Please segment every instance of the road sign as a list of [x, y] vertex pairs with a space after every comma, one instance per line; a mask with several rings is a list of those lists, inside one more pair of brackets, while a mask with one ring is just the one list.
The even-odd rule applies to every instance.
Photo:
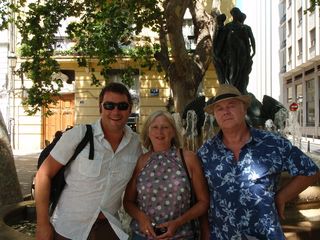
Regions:
[[295, 103], [290, 104], [289, 108], [291, 112], [292, 111], [297, 111], [299, 107], [299, 105], [298, 104], [294, 102]]

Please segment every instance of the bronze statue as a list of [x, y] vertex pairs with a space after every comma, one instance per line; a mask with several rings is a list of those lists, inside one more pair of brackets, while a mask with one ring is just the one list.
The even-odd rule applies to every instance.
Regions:
[[220, 84], [231, 84], [238, 88], [241, 93], [246, 94], [249, 77], [252, 67], [252, 59], [255, 54], [255, 40], [251, 28], [247, 25], [243, 23], [247, 16], [239, 10], [241, 9], [235, 7], [231, 9], [230, 13], [231, 13], [233, 19], [230, 23], [224, 24], [226, 16], [223, 14], [217, 16], [217, 26], [213, 41], [213, 62], [215, 66]]

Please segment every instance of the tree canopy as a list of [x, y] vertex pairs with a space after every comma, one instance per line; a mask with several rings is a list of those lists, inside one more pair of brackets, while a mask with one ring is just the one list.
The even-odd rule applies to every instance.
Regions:
[[307, 11], [314, 12], [316, 7], [319, 6], [320, 6], [320, 0], [309, 0], [310, 4], [309, 9], [308, 7]]
[[[118, 0], [48, 0], [44, 1], [10, 0], [2, 0], [0, 4], [0, 30], [7, 28], [9, 23], [13, 21], [21, 35], [19, 54], [24, 60], [18, 72], [25, 74], [34, 84], [28, 91], [28, 99], [24, 102], [31, 107], [28, 113], [33, 114], [55, 101], [53, 97], [59, 94], [62, 81], [58, 79], [52, 79], [52, 74], [59, 71], [60, 66], [54, 57], [58, 31], [65, 19], [76, 19], [67, 26], [68, 37], [77, 44], [72, 49], [65, 53], [76, 58], [80, 66], [85, 66], [93, 72], [90, 63], [95, 60], [102, 68], [101, 74], [107, 79], [107, 74], [112, 64], [122, 57], [129, 57], [143, 67], [155, 68], [159, 71], [163, 71], [173, 92], [173, 100], [177, 111], [181, 112], [186, 104], [196, 97], [197, 90], [211, 61], [212, 40], [213, 30], [215, 26], [215, 13], [209, 14], [204, 10], [205, 0], [132, 0], [128, 1]], [[194, 40], [196, 44], [195, 50], [191, 52], [186, 49], [185, 40], [182, 33], [183, 19], [187, 7], [191, 14], [194, 27]], [[145, 36], [137, 41], [137, 36], [141, 37], [141, 33], [144, 28], [150, 29], [157, 34], [158, 42], [153, 42]], [[128, 68], [128, 72], [124, 72], [123, 81], [130, 86], [132, 69]], [[306, 11], [314, 11], [315, 7], [320, 6], [320, 0], [310, 0], [310, 8]], [[98, 85], [99, 81], [92, 73], [92, 84]]]
[[[8, 21], [13, 20], [21, 36], [19, 54], [24, 60], [19, 71], [33, 81], [33, 85], [28, 91], [28, 98], [25, 103], [33, 108], [28, 113], [33, 114], [55, 101], [52, 97], [59, 94], [62, 81], [58, 79], [52, 79], [52, 74], [59, 71], [59, 65], [54, 57], [58, 31], [65, 19], [76, 19], [67, 26], [68, 38], [76, 43], [74, 47], [68, 54], [76, 58], [80, 66], [85, 66], [91, 69], [90, 62], [95, 59], [102, 68], [101, 74], [106, 78], [110, 65], [122, 57], [131, 57], [133, 61], [139, 63], [142, 67], [155, 68], [159, 71], [163, 71], [174, 94], [175, 105], [178, 111], [196, 96], [196, 92], [211, 61], [212, 37], [214, 22], [214, 18], [204, 10], [204, 4], [208, 1], [202, 0], [132, 0], [128, 1], [118, 0], [57, 0], [35, 1], [17, 0], [15, 5], [6, 0], [1, 6], [1, 28], [8, 27]], [[191, 14], [194, 27], [194, 34], [196, 49], [192, 53], [187, 49], [182, 31], [184, 15], [188, 7]], [[158, 42], [153, 42], [146, 36], [141, 36], [142, 31], [145, 27], [157, 33]], [[125, 79], [130, 85], [130, 67]], [[92, 74], [92, 84], [100, 84]], [[136, 41], [138, 36], [140, 41]]]

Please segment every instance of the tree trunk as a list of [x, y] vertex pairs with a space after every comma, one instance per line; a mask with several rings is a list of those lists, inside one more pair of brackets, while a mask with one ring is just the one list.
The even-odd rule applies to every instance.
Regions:
[[8, 135], [4, 121], [0, 111], [0, 206], [14, 203], [22, 201], [22, 194], [15, 167], [13, 154], [11, 148]]
[[195, 99], [197, 90], [196, 86], [191, 87], [186, 85], [189, 83], [185, 80], [187, 79], [182, 79], [177, 76], [175, 76], [172, 80], [171, 86], [174, 98], [174, 103], [176, 112], [179, 112], [181, 116], [186, 105], [190, 102]]
[[[204, 1], [178, 0], [173, 1], [167, 1], [164, 6], [168, 37], [171, 49], [171, 62], [166, 54], [159, 54], [163, 58], [157, 57], [167, 74], [173, 94], [175, 110], [181, 114], [188, 103], [195, 99], [199, 85], [202, 81], [211, 61], [212, 43], [212, 39], [213, 29], [215, 25], [215, 19], [204, 10]], [[189, 8], [192, 18], [194, 26], [194, 35], [196, 47], [192, 53], [186, 49], [186, 47], [182, 29], [184, 19], [184, 15], [187, 8]], [[164, 41], [166, 35], [160, 35], [161, 39]], [[167, 45], [161, 44], [161, 48], [167, 48]]]

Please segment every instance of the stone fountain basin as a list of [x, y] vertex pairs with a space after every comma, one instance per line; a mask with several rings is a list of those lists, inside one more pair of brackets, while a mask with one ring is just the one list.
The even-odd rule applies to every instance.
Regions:
[[[283, 220], [281, 224], [287, 240], [319, 240], [320, 238], [320, 221], [316, 220], [309, 219], [306, 217], [302, 215], [300, 211], [291, 210], [287, 210], [286, 213], [287, 219]], [[319, 219], [320, 215], [320, 210], [319, 208], [317, 209], [310, 209], [307, 211], [315, 212], [313, 213], [317, 212], [317, 218]]]
[[34, 240], [34, 237], [29, 236], [18, 231], [13, 229], [11, 226], [17, 223], [22, 220], [27, 220], [34, 221], [35, 219], [35, 211], [34, 202], [35, 201], [31, 200], [29, 201], [25, 201], [15, 204], [5, 206], [0, 208], [0, 239], [3, 240]]
[[320, 240], [320, 186], [311, 186], [301, 193], [300, 193], [298, 198], [294, 200], [287, 204], [285, 213], [286, 219], [282, 220], [281, 224], [286, 236], [287, 240]]
[[[285, 213], [286, 219], [281, 222], [282, 227], [285, 233], [287, 240], [320, 240], [320, 186], [313, 186], [310, 187], [300, 194], [298, 198], [288, 204]], [[10, 227], [24, 220], [35, 221], [35, 213], [34, 200], [29, 201], [24, 201], [19, 203], [6, 206], [0, 208], [0, 240], [32, 240], [34, 237], [29, 236]]]

